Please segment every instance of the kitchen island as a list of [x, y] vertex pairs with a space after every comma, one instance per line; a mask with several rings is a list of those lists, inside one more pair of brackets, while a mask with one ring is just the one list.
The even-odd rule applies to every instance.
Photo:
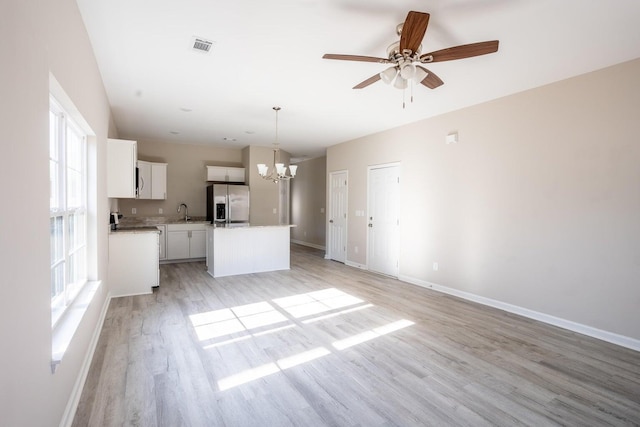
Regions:
[[294, 225], [252, 226], [248, 225], [229, 227], [221, 227], [210, 224], [206, 226], [207, 238], [207, 252], [206, 257], [208, 273], [215, 278], [220, 277], [243, 274], [281, 270], [288, 270], [290, 266], [290, 229]]

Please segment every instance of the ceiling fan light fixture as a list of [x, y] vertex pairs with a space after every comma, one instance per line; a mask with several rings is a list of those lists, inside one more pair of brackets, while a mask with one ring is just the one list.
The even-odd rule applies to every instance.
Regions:
[[400, 74], [400, 76], [406, 80], [413, 78], [416, 72], [416, 68], [413, 64], [409, 62], [405, 62], [405, 63], [401, 65]]
[[394, 66], [387, 69], [380, 73], [380, 77], [382, 81], [386, 84], [391, 84], [396, 77], [398, 73], [398, 70], [396, 66]]
[[408, 83], [406, 79], [405, 80], [402, 76], [398, 76], [395, 80], [393, 86], [398, 89], [405, 89], [408, 87]]
[[428, 74], [424, 69], [420, 67], [416, 67], [415, 69], [415, 73], [413, 77], [416, 83], [421, 83], [428, 75]]

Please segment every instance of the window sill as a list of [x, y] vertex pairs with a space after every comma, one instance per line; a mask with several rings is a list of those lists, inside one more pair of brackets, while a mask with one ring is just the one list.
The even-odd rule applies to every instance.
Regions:
[[90, 281], [85, 285], [76, 298], [53, 328], [52, 333], [52, 342], [51, 373], [55, 373], [58, 366], [61, 362], [64, 355], [90, 304], [102, 281]]

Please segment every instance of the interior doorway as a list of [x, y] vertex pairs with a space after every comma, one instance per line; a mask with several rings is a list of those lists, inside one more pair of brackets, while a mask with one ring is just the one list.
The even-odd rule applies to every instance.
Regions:
[[400, 225], [399, 221], [400, 213], [400, 164], [389, 164], [369, 167], [368, 178], [368, 205], [367, 220], [368, 230], [367, 237], [368, 241], [367, 262], [369, 270], [394, 277], [398, 277], [399, 271], [399, 263]]
[[328, 233], [327, 258], [344, 263], [346, 261], [347, 233], [348, 171], [339, 171], [337, 172], [331, 172], [329, 176], [330, 183], [329, 184], [329, 216]]

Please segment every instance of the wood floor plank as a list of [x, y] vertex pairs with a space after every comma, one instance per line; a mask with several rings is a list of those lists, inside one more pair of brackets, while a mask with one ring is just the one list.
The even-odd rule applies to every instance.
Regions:
[[321, 250], [292, 245], [291, 270], [212, 279], [201, 262], [161, 265], [161, 287], [151, 295], [112, 299], [74, 420], [74, 426], [350, 426], [617, 425], [640, 425], [640, 353], [542, 323], [323, 259]]

